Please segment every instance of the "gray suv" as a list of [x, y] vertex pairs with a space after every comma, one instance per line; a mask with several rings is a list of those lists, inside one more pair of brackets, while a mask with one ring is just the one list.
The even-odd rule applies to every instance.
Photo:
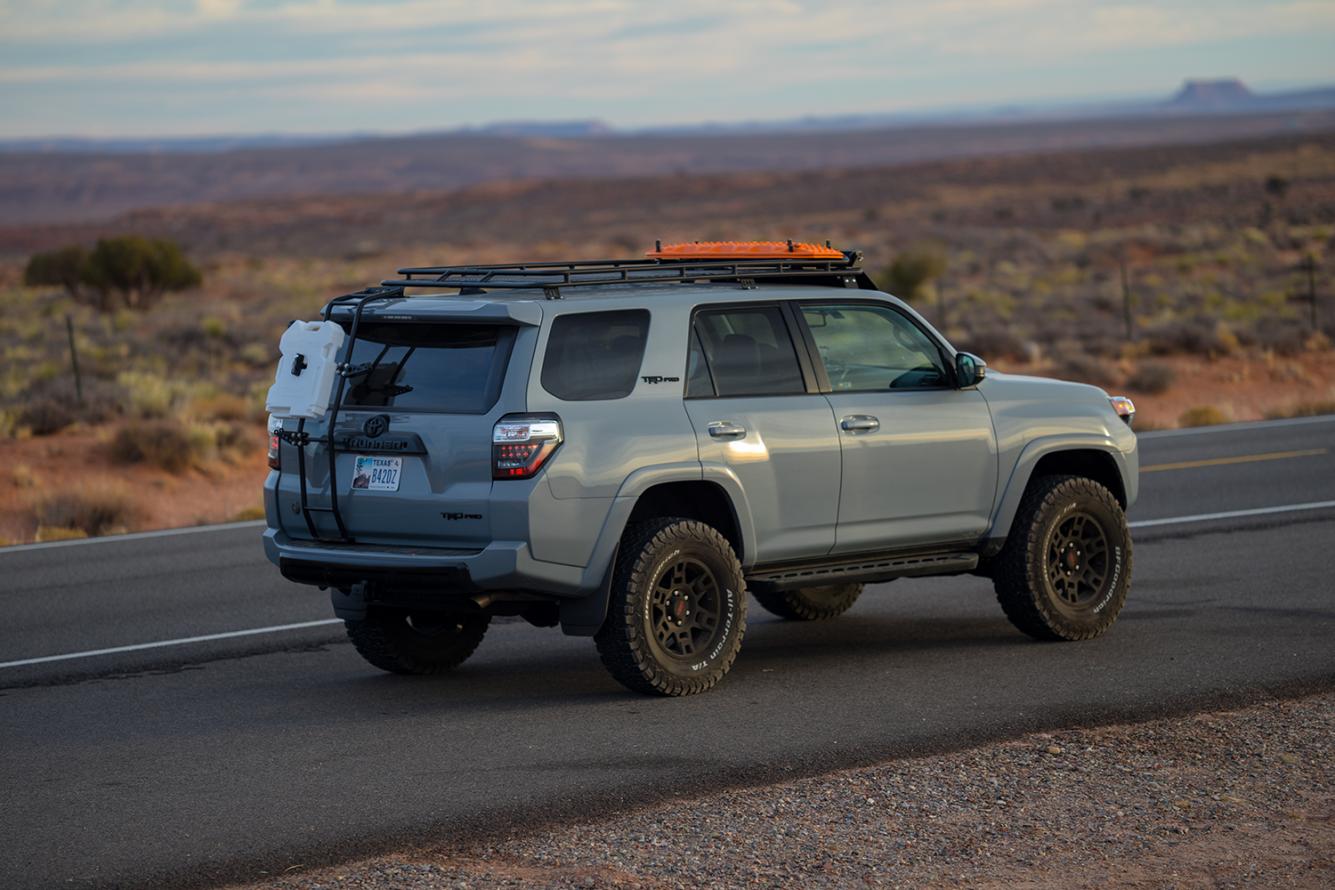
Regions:
[[[476, 649], [494, 615], [593, 637], [607, 670], [630, 690], [674, 696], [706, 691], [726, 675], [742, 644], [749, 592], [765, 610], [792, 620], [825, 620], [848, 610], [866, 585], [909, 576], [977, 574], [992, 578], [1003, 611], [1019, 630], [1041, 640], [1087, 640], [1109, 629], [1126, 600], [1133, 548], [1125, 516], [1137, 493], [1138, 464], [1131, 402], [1083, 384], [989, 373], [980, 358], [956, 350], [909, 305], [875, 288], [854, 253], [782, 242], [662, 247], [645, 260], [412, 268], [380, 286], [330, 300], [323, 317], [340, 344], [314, 416], [273, 418], [266, 494], [265, 552], [287, 579], [327, 589], [357, 651], [374, 666], [397, 673], [430, 674], [456, 667]], [[277, 377], [316, 373], [321, 357], [284, 353]]]

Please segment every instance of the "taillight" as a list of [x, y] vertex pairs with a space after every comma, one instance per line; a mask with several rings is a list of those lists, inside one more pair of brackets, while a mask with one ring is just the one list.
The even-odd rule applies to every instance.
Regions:
[[282, 419], [276, 419], [271, 415], [267, 424], [268, 436], [268, 448], [267, 459], [269, 468], [276, 470], [281, 469], [280, 458], [280, 438], [279, 433], [282, 427]]
[[555, 414], [507, 415], [495, 424], [493, 431], [492, 462], [493, 479], [526, 479], [536, 474], [564, 440], [560, 419]]

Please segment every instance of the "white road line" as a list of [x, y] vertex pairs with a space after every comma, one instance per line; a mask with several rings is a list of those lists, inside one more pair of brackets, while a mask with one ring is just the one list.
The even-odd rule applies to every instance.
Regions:
[[1139, 439], [1148, 439], [1233, 432], [1328, 423], [1335, 423], [1335, 415], [1319, 415], [1310, 417], [1303, 417], [1263, 421], [1244, 422], [1163, 430], [1150, 430], [1138, 434]]
[[195, 643], [282, 632], [341, 623], [341, 619], [333, 618], [289, 624], [195, 636], [190, 637], [56, 655], [24, 659], [0, 663], [0, 669], [18, 667], [67, 660], [78, 659], [150, 649], [185, 645]]
[[0, 548], [0, 555], [19, 552], [93, 544], [112, 543], [208, 532], [223, 531], [250, 528], [264, 528], [265, 520], [254, 520], [217, 524], [138, 532], [107, 536], [25, 544]]
[[1312, 510], [1335, 507], [1335, 500], [1228, 511], [1211, 513], [1133, 521], [1128, 524], [1132, 529], [1166, 525], [1196, 523], [1217, 520]]

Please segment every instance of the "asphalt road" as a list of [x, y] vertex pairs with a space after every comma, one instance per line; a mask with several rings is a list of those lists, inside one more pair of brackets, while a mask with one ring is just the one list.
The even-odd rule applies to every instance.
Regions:
[[[590, 642], [519, 624], [496, 625], [474, 658], [450, 677], [411, 680], [382, 675], [362, 663], [334, 623], [252, 634], [248, 632], [330, 619], [324, 594], [284, 582], [262, 557], [254, 527], [0, 550], [0, 886], [204, 884], [343, 858], [426, 838], [446, 838], [718, 787], [785, 777], [1013, 735], [1027, 730], [1163, 714], [1335, 686], [1335, 589], [1328, 563], [1335, 546], [1335, 417], [1142, 436], [1142, 498], [1132, 514], [1136, 541], [1133, 591], [1119, 624], [1101, 640], [1067, 646], [1032, 643], [1007, 624], [985, 580], [969, 578], [906, 580], [871, 588], [845, 618], [818, 626], [779, 622], [754, 606], [745, 647], [728, 680], [707, 696], [659, 701], [626, 693], [603, 672]], [[173, 644], [82, 657], [87, 651], [161, 642]], [[238, 632], [243, 635], [178, 644], [178, 639]]]

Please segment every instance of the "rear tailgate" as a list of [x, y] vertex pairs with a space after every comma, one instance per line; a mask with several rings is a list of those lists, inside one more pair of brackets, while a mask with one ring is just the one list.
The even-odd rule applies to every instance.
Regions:
[[[336, 459], [333, 476], [340, 515], [347, 533], [359, 543], [414, 547], [481, 548], [491, 540], [491, 430], [501, 415], [524, 409], [523, 391], [537, 329], [506, 321], [463, 320], [381, 321], [369, 315], [362, 323], [349, 362], [352, 368], [335, 426]], [[283, 531], [296, 538], [311, 538], [310, 524], [320, 538], [338, 539], [339, 530], [333, 514], [326, 420], [306, 423], [312, 442], [304, 450], [308, 511], [302, 511], [296, 446], [284, 445], [278, 499]]]

